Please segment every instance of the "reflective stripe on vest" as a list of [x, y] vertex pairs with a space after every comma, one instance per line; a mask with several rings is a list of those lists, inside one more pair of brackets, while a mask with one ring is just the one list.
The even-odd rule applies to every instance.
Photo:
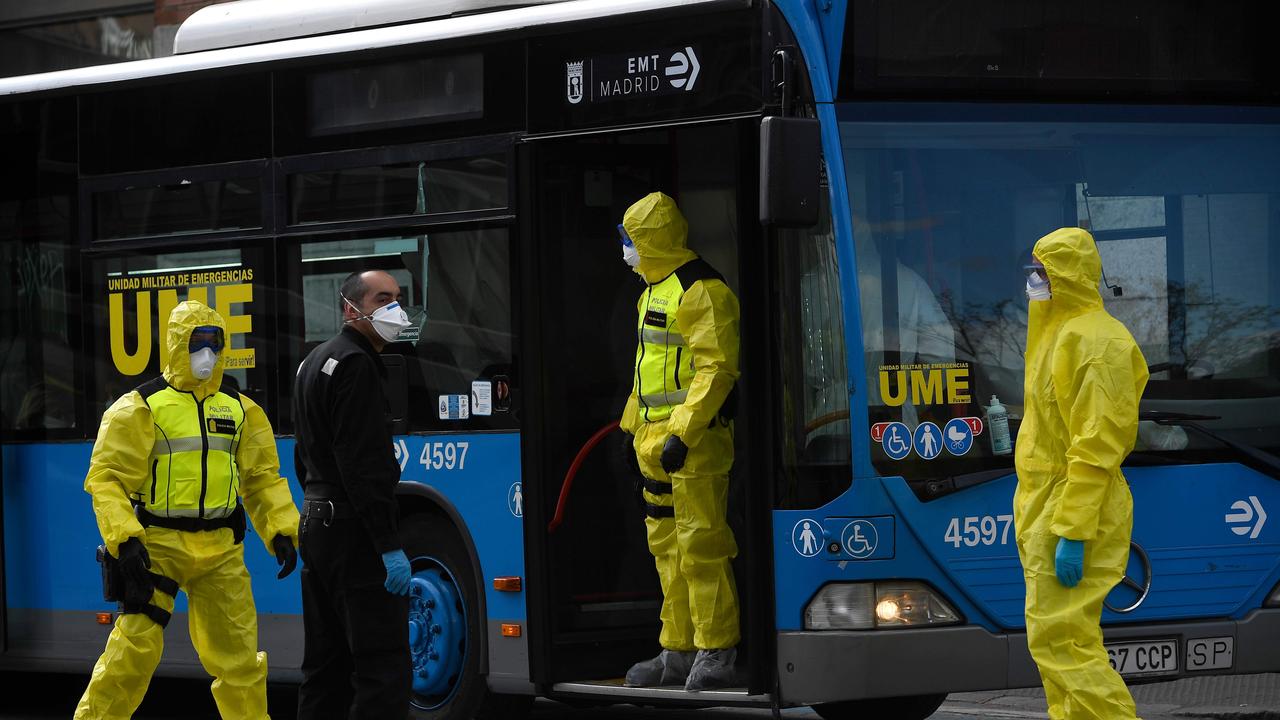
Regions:
[[151, 478], [149, 486], [142, 490], [140, 499], [146, 510], [157, 516], [213, 519], [227, 517], [235, 510], [239, 486], [238, 470], [235, 458], [244, 424], [245, 413], [238, 398], [219, 391], [198, 403], [193, 394], [166, 387], [144, 398], [151, 410], [154, 424], [155, 439], [151, 454]]
[[633, 393], [638, 397], [642, 416], [646, 422], [658, 421], [669, 417], [674, 407], [683, 403], [688, 395], [688, 387], [695, 375], [692, 353], [686, 350], [684, 338], [674, 316], [685, 291], [677, 273], [673, 273], [659, 283], [648, 286], [641, 298], [637, 330], [638, 347], [636, 356]]

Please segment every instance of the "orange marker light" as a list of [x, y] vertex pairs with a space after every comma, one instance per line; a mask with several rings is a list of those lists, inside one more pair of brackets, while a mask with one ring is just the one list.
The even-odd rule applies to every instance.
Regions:
[[522, 634], [522, 628], [520, 624], [504, 623], [501, 626], [502, 637], [520, 638]]
[[113, 613], [107, 612], [98, 612], [96, 615], [96, 620], [99, 625], [110, 625], [113, 621]]
[[522, 579], [518, 576], [504, 576], [494, 578], [493, 582], [493, 586], [496, 591], [507, 592], [521, 592], [522, 588]]

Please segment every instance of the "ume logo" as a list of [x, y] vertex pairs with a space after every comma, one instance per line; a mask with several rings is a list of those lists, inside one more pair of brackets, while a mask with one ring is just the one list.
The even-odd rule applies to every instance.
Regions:
[[[144, 372], [155, 355], [163, 352], [169, 315], [179, 301], [178, 288], [149, 290], [133, 288], [114, 280], [107, 296], [110, 352], [115, 369], [123, 376], [133, 376]], [[233, 336], [252, 333], [252, 316], [243, 311], [235, 312], [232, 308], [243, 308], [253, 301], [253, 284], [247, 282], [212, 286], [214, 298], [210, 303], [209, 286], [185, 287], [186, 299], [199, 301], [214, 308], [227, 322], [226, 332], [229, 346]], [[254, 348], [229, 348], [224, 353], [224, 369], [254, 368], [256, 359]], [[132, 327], [126, 332], [126, 319], [133, 314]], [[153, 337], [159, 337], [159, 348], [153, 348]], [[244, 278], [252, 280], [251, 271], [246, 271]], [[133, 340], [134, 348], [130, 351], [127, 340]], [[153, 332], [153, 322], [158, 327], [159, 333]], [[127, 292], [109, 292], [120, 288]]]

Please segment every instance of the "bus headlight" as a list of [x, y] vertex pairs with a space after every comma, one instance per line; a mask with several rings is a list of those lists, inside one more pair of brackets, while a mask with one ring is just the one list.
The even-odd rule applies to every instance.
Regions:
[[804, 628], [812, 630], [855, 630], [946, 625], [960, 622], [959, 615], [940, 595], [922, 583], [907, 581], [870, 583], [835, 583], [822, 587], [805, 609]]

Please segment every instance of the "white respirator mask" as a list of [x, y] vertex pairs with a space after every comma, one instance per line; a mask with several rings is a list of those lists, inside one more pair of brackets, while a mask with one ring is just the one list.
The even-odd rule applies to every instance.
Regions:
[[194, 353], [190, 353], [190, 364], [193, 375], [198, 379], [203, 381], [210, 378], [216, 365], [218, 358], [218, 354], [214, 352], [211, 348], [205, 347]]
[[1026, 290], [1026, 294], [1029, 301], [1046, 301], [1051, 299], [1051, 293], [1049, 281], [1041, 272], [1031, 272], [1027, 274]]
[[623, 258], [625, 263], [630, 267], [634, 268], [638, 266], [640, 259], [638, 252], [632, 245], [623, 245]]
[[412, 325], [405, 311], [396, 300], [375, 310], [370, 315], [363, 314], [356, 305], [344, 297], [350, 306], [354, 309], [361, 319], [369, 320], [375, 331], [387, 343], [394, 342], [401, 332]]

